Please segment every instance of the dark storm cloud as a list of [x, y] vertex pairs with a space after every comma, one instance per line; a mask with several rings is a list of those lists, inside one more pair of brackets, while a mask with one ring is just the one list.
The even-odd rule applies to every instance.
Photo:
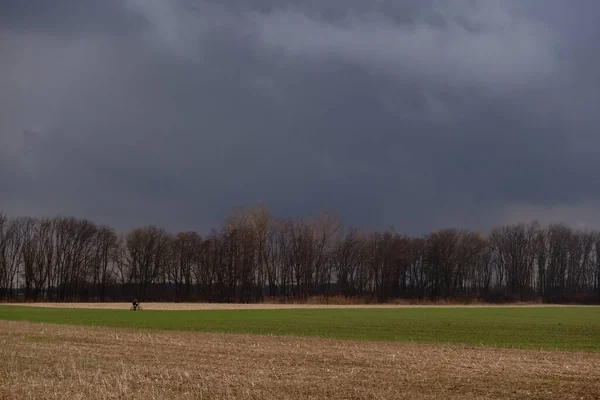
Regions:
[[1, 2], [0, 25], [3, 31], [12, 31], [22, 33], [45, 34], [63, 36], [80, 36], [92, 34], [120, 34], [131, 32], [130, 27], [140, 20], [140, 17], [133, 14], [124, 13], [120, 6], [123, 2], [119, 0], [60, 0], [56, 1], [34, 0], [10, 0]]
[[444, 226], [485, 227], [507, 220], [556, 217], [573, 223], [586, 218], [600, 222], [600, 209], [589, 205], [600, 197], [593, 173], [598, 169], [596, 135], [599, 119], [593, 105], [599, 100], [599, 58], [594, 46], [598, 31], [590, 17], [599, 6], [585, 1], [570, 6], [558, 1], [388, 1], [220, 2], [129, 0], [124, 2], [48, 1], [3, 2], [0, 23], [0, 157], [0, 208], [14, 214], [76, 214], [124, 228], [137, 224], [158, 223], [172, 229], [206, 229], [219, 223], [230, 207], [263, 201], [281, 215], [303, 215], [324, 208], [335, 209], [349, 224], [380, 227], [391, 225], [413, 234]]

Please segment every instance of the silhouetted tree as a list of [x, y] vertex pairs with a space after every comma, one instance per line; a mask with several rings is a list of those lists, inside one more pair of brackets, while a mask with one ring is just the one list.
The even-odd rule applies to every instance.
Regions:
[[537, 297], [550, 302], [600, 302], [600, 232], [575, 230], [559, 223], [542, 228], [537, 222], [496, 227], [487, 235], [467, 230], [443, 229], [421, 237], [408, 237], [392, 229], [368, 232], [341, 228], [342, 224], [334, 214], [323, 212], [312, 218], [275, 218], [263, 204], [248, 209], [239, 208], [232, 211], [222, 226], [203, 237], [192, 231], [172, 234], [157, 226], [147, 226], [120, 233], [107, 226], [99, 226], [88, 220], [71, 217], [39, 218], [0, 216], [0, 298], [5, 300], [24, 299], [30, 301], [120, 300], [135, 297], [146, 300], [257, 302], [265, 296], [303, 299], [314, 295], [360, 297], [384, 302], [396, 298], [527, 300]]

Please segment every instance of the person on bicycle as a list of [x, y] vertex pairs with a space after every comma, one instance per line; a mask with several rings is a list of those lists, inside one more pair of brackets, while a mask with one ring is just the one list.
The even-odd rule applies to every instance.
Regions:
[[139, 308], [140, 304], [138, 300], [136, 299], [134, 299], [132, 303], [133, 309], [133, 310], [137, 310]]

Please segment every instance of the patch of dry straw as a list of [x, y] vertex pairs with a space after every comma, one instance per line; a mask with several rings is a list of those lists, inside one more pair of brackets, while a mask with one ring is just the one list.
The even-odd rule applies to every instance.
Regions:
[[470, 399], [600, 399], [600, 354], [511, 350], [454, 346], [374, 343], [259, 336], [168, 332], [141, 332], [104, 328], [76, 327], [0, 321], [0, 399], [117, 399]]

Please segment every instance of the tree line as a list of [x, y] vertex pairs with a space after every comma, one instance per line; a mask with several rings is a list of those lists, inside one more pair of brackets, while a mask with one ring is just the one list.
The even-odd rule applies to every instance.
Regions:
[[12, 301], [117, 301], [137, 298], [143, 301], [182, 301], [259, 302], [266, 298], [287, 299], [305, 299], [312, 296], [342, 296], [379, 302], [401, 299], [439, 300], [526, 301], [600, 303], [600, 232], [575, 230], [560, 223], [543, 227], [535, 222], [502, 226], [485, 233], [466, 230], [444, 229], [419, 237], [410, 237], [390, 229], [382, 231], [366, 231], [344, 228], [336, 215], [324, 212], [312, 218], [277, 218], [262, 205], [249, 209], [235, 209], [219, 228], [202, 237], [198, 232], [171, 233], [157, 226], [145, 226], [123, 233], [88, 220], [71, 217], [38, 218], [24, 217], [10, 218], [0, 213], [0, 300]]

